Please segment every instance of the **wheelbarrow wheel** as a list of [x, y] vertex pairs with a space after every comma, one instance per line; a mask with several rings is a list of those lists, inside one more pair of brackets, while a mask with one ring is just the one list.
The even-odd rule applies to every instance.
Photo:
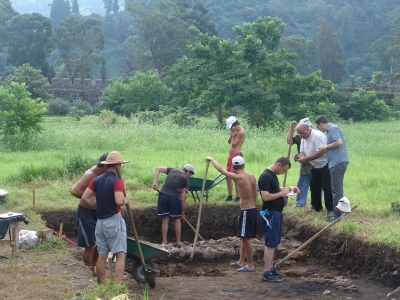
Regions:
[[[141, 283], [145, 284], [146, 282], [145, 276], [144, 276], [142, 264], [139, 262], [137, 262], [133, 265], [132, 270], [132, 275], [135, 280], [139, 283]], [[156, 267], [154, 263], [152, 261], [148, 260], [146, 261], [145, 262], [146, 268], [149, 269], [149, 268], [154, 270]]]

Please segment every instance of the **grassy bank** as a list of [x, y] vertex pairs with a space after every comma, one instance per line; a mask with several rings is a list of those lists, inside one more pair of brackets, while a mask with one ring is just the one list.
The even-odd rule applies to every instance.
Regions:
[[[219, 128], [217, 120], [203, 119], [191, 128], [181, 128], [167, 121], [161, 124], [140, 123], [135, 119], [121, 118], [117, 125], [110, 126], [102, 123], [98, 117], [84, 117], [80, 122], [68, 117], [58, 118], [46, 118], [43, 132], [26, 146], [27, 151], [11, 151], [3, 145], [1, 149], [3, 161], [0, 177], [0, 188], [10, 192], [5, 201], [0, 204], [0, 212], [17, 211], [33, 214], [37, 211], [57, 209], [75, 209], [78, 201], [69, 194], [69, 190], [87, 168], [93, 165], [102, 153], [117, 150], [131, 163], [123, 166], [122, 172], [129, 193], [133, 202], [132, 207], [155, 206], [158, 195], [151, 188], [154, 168], [161, 165], [180, 168], [187, 163], [193, 164], [199, 172], [195, 175], [203, 179], [205, 167], [205, 156], [210, 155], [216, 158], [222, 165], [226, 163], [228, 146], [227, 142], [228, 132], [223, 128]], [[398, 129], [400, 122], [391, 123], [339, 124], [344, 131], [348, 147], [350, 162], [345, 177], [345, 196], [350, 199], [352, 206], [359, 206], [353, 215], [353, 220], [362, 220], [362, 223], [356, 222], [346, 228], [368, 238], [400, 245], [399, 223], [398, 216], [390, 213], [391, 202], [395, 202], [400, 190], [398, 183], [398, 173], [400, 146]], [[244, 124], [247, 134], [247, 139], [243, 148], [246, 161], [246, 171], [255, 174], [256, 178], [278, 157], [287, 155], [286, 130], [266, 129], [250, 129]], [[210, 190], [210, 204], [223, 203], [226, 196], [226, 187], [224, 182]], [[296, 185], [300, 165], [294, 162], [287, 176], [287, 185]], [[299, 210], [295, 210], [288, 205], [286, 212], [305, 218], [310, 216]], [[212, 179], [218, 174], [214, 168], [210, 166], [208, 179]], [[314, 215], [315, 223], [321, 223], [323, 219], [321, 215]], [[190, 195], [188, 204], [194, 204]], [[35, 206], [33, 206], [33, 192], [35, 196]], [[160, 174], [160, 185], [164, 178]], [[295, 200], [291, 196], [289, 205]], [[292, 154], [297, 151], [293, 145]]]

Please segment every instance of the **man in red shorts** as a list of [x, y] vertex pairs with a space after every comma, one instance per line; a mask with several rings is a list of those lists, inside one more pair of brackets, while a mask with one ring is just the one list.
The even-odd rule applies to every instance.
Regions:
[[[235, 116], [230, 116], [226, 121], [226, 129], [230, 131], [230, 135], [228, 139], [229, 149], [229, 155], [227, 163], [227, 171], [233, 173], [237, 172], [233, 168], [232, 163], [232, 159], [237, 156], [243, 156], [241, 150], [243, 144], [246, 138], [246, 134], [243, 128]], [[227, 177], [226, 178], [228, 194], [226, 201], [231, 201], [240, 202], [240, 197], [239, 190], [237, 189], [235, 184], [236, 197], [234, 199], [232, 198], [233, 190], [233, 180]]]

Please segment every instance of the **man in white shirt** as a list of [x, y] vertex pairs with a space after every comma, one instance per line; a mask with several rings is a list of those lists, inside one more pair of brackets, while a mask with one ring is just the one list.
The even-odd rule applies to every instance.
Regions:
[[321, 189], [323, 189], [325, 203], [325, 207], [329, 216], [333, 213], [333, 199], [332, 194], [330, 172], [328, 167], [328, 163], [325, 151], [319, 151], [319, 147], [322, 143], [326, 145], [327, 138], [321, 131], [312, 129], [307, 123], [301, 122], [297, 127], [297, 133], [302, 137], [299, 156], [298, 154], [298, 162], [303, 163], [309, 161], [312, 165], [310, 185], [311, 197], [311, 207], [317, 212], [322, 211], [322, 196]]

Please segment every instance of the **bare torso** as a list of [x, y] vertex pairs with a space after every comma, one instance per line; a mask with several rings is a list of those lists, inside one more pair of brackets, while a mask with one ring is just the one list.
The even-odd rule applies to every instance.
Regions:
[[257, 195], [256, 180], [254, 175], [249, 173], [246, 173], [242, 170], [237, 170], [237, 174], [236, 179], [234, 179], [235, 182], [240, 194], [240, 207], [242, 210], [245, 209], [255, 208], [256, 204]]
[[230, 132], [230, 136], [228, 140], [229, 146], [229, 154], [242, 152], [242, 146], [246, 138], [246, 134], [243, 128], [239, 125], [233, 127]]

